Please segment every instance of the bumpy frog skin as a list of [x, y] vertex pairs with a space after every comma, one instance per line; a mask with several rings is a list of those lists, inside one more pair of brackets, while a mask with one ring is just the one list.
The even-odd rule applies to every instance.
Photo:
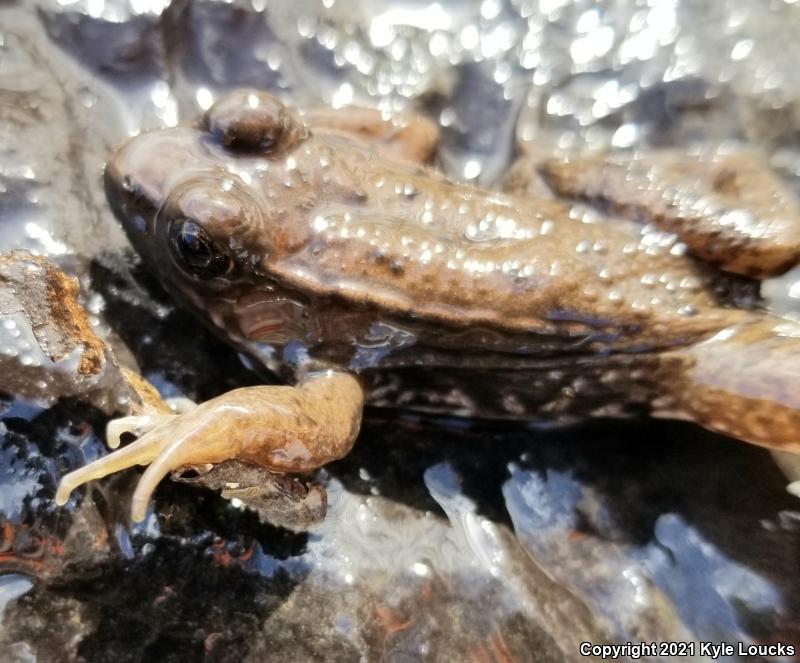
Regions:
[[[693, 254], [726, 270], [754, 278], [762, 278], [781, 274], [796, 264], [800, 256], [800, 205], [771, 170], [762, 156], [739, 149], [730, 152], [723, 146], [697, 146], [687, 150], [660, 150], [642, 154], [583, 155], [560, 160], [547, 160], [537, 166], [543, 177], [557, 194], [598, 203], [615, 212], [649, 221], [668, 231], [677, 233]], [[510, 189], [524, 187], [532, 166], [521, 159], [509, 176]]]
[[[747, 441], [788, 451], [800, 452], [800, 325], [759, 311], [733, 308], [734, 294], [747, 289], [745, 282], [684, 254], [687, 244], [701, 254], [692, 223], [671, 224], [686, 244], [670, 233], [631, 220], [613, 219], [555, 200], [492, 192], [455, 182], [413, 161], [428, 157], [436, 134], [429, 123], [393, 122], [369, 111], [340, 122], [320, 113], [306, 120], [270, 95], [246, 89], [216, 103], [198, 125], [140, 134], [119, 149], [105, 169], [108, 198], [138, 251], [178, 300], [192, 308], [223, 337], [253, 355], [292, 386], [251, 387], [230, 392], [180, 414], [147, 416], [111, 423], [110, 444], [126, 429], [142, 435], [137, 441], [64, 477], [56, 499], [61, 504], [79, 484], [136, 464], [149, 464], [134, 494], [132, 518], [142, 520], [156, 483], [176, 468], [235, 460], [251, 462], [276, 472], [305, 472], [346, 454], [356, 438], [364, 404], [470, 417], [565, 420], [588, 416], [656, 415], [683, 418]], [[714, 262], [733, 266], [748, 263], [752, 241], [717, 242]], [[777, 262], [782, 270], [798, 255], [794, 238]], [[730, 214], [751, 203], [744, 197], [721, 202]], [[762, 252], [772, 245], [771, 235], [756, 242]], [[632, 205], [641, 217], [647, 205]]]

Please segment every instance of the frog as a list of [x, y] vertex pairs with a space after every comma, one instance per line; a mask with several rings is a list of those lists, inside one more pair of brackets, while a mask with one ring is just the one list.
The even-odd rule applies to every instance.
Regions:
[[[541, 178], [543, 167], [519, 164], [506, 192], [451, 179], [428, 163], [437, 137], [433, 124], [410, 119], [397, 123], [377, 111], [305, 114], [264, 91], [244, 88], [220, 99], [193, 124], [141, 133], [118, 148], [105, 167], [104, 180], [109, 204], [144, 262], [168, 292], [212, 330], [275, 376], [275, 383], [239, 388], [178, 412], [160, 412], [112, 420], [107, 431], [112, 452], [63, 476], [55, 498], [62, 505], [79, 485], [136, 465], [146, 465], [132, 497], [131, 520], [144, 520], [158, 482], [181, 468], [241, 462], [278, 475], [304, 476], [347, 454], [357, 439], [365, 407], [451, 417], [567, 423], [591, 417], [647, 416], [684, 419], [723, 435], [792, 454], [800, 453], [800, 324], [765, 311], [755, 293], [751, 260], [732, 255], [765, 246], [759, 224], [721, 224], [739, 238], [699, 250], [693, 219], [669, 220], [669, 228], [641, 218], [647, 206], [639, 202], [604, 213], [584, 203], [524, 190], [522, 171]], [[799, 247], [790, 234], [780, 258], [757, 275], [788, 268]], [[718, 201], [724, 215], [751, 203], [747, 196]], [[139, 438], [120, 448], [125, 431]], [[725, 267], [747, 266], [747, 277]]]

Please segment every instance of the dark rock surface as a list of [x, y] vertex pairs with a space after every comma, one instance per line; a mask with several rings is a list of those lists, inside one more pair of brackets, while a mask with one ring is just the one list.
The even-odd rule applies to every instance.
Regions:
[[[18, 357], [0, 356], [0, 479], [0, 661], [55, 661], [542, 661], [578, 660], [579, 642], [706, 640], [800, 643], [800, 505], [768, 453], [672, 422], [592, 423], [562, 430], [428, 421], [370, 413], [354, 453], [320, 473], [328, 491], [328, 518], [304, 534], [262, 524], [256, 514], [203, 489], [166, 481], [146, 522], [132, 526], [126, 517], [136, 470], [96, 483], [59, 509], [51, 502], [59, 476], [102, 453], [106, 413], [71, 380], [44, 399], [30, 397], [38, 377], [24, 378]], [[252, 84], [280, 91], [297, 103], [369, 102], [387, 107], [418, 106], [432, 111], [446, 130], [440, 161], [454, 176], [490, 182], [507, 168], [516, 138], [540, 146], [674, 144], [701, 138], [746, 140], [765, 150], [791, 183], [798, 182], [799, 10], [794, 2], [593, 2], [578, 0], [403, 3], [336, 1], [0, 1], [0, 250], [23, 249], [46, 256], [78, 280], [92, 330], [111, 347], [120, 364], [138, 369], [165, 395], [201, 400], [266, 378], [179, 310], [140, 267], [106, 205], [100, 183], [103, 164], [112, 147], [134, 132], [190, 118], [226, 89]], [[792, 314], [797, 274], [767, 288], [782, 310]]]

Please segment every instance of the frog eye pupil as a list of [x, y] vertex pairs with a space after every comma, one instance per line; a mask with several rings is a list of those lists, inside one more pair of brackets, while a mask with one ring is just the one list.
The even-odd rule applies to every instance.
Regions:
[[224, 275], [230, 270], [232, 263], [231, 257], [219, 247], [197, 223], [188, 219], [179, 219], [170, 224], [170, 242], [174, 252], [181, 266], [195, 276], [202, 278], [211, 278]]

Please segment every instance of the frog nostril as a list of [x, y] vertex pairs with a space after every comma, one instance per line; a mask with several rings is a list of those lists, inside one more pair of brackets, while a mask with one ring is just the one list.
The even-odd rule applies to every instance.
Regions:
[[135, 214], [132, 218], [132, 225], [136, 231], [143, 234], [147, 232], [148, 226], [146, 219], [140, 214]]

